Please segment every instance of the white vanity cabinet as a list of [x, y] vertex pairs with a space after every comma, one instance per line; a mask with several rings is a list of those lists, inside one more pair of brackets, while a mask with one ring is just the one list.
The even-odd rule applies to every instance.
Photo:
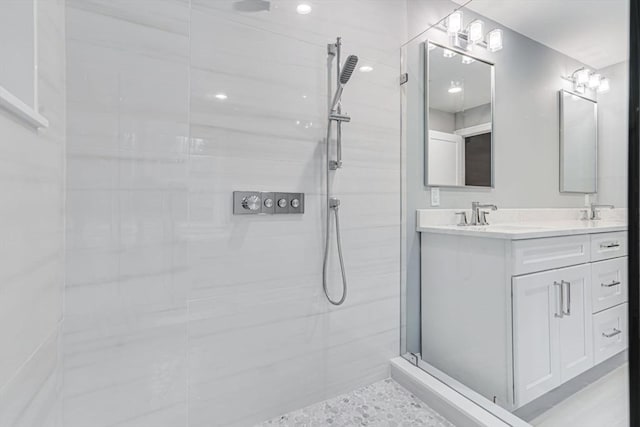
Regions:
[[592, 367], [594, 362], [591, 303], [591, 272], [589, 264], [581, 265], [522, 276], [513, 278], [513, 314], [514, 378], [516, 395], [521, 402], [530, 401], [565, 382]]
[[611, 232], [586, 229], [556, 236], [547, 231], [539, 239], [533, 234], [474, 232], [466, 230], [458, 232], [453, 227], [421, 227], [422, 322], [422, 356], [423, 360], [491, 400], [510, 410], [519, 408], [625, 349], [627, 345], [626, 305], [627, 297], [627, 259], [626, 232], [619, 228]]

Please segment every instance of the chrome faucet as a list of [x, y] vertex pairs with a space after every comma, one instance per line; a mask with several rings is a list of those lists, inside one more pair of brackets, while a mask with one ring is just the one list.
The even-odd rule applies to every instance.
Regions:
[[605, 208], [614, 209], [615, 207], [614, 205], [608, 204], [596, 204], [592, 203], [590, 206], [590, 220], [601, 220], [600, 215], [599, 208]]
[[481, 204], [478, 202], [472, 202], [471, 221], [469, 225], [488, 225], [486, 218], [487, 212], [481, 209], [487, 208], [495, 211], [498, 209], [496, 205], [492, 204]]

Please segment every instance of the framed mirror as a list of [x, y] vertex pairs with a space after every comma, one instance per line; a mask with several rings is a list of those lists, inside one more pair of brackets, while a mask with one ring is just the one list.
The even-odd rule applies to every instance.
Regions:
[[425, 91], [425, 185], [432, 187], [493, 187], [493, 113], [494, 91], [494, 65], [466, 53], [443, 46], [430, 41], [425, 43]]
[[597, 150], [598, 146], [597, 129], [597, 102], [576, 93], [562, 90], [559, 92], [560, 106], [560, 191], [574, 193], [597, 193]]

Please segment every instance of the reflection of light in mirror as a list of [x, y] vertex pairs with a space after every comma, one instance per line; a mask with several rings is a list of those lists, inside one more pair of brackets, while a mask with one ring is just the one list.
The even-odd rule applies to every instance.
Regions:
[[446, 22], [447, 31], [451, 34], [456, 34], [461, 31], [462, 27], [463, 16], [461, 11], [456, 11], [451, 14], [447, 17]]
[[228, 96], [224, 93], [217, 93], [215, 96], [216, 99], [220, 100], [224, 100], [228, 99]]
[[461, 59], [463, 64], [470, 64], [476, 61], [472, 58], [467, 56], [462, 56]]
[[448, 91], [450, 94], [454, 94], [462, 92], [463, 89], [461, 84], [459, 83], [461, 82], [451, 81], [451, 84], [448, 90]]
[[474, 20], [469, 24], [468, 29], [468, 38], [471, 43], [476, 43], [482, 40], [483, 36], [484, 25], [483, 21], [479, 20]]
[[362, 72], [367, 73], [373, 71], [373, 67], [366, 65], [359, 67], [359, 71]]
[[608, 78], [602, 78], [600, 81], [598, 88], [598, 92], [602, 93], [607, 92], [610, 90], [610, 82]]
[[297, 13], [303, 15], [309, 14], [312, 10], [311, 6], [308, 4], [302, 3], [298, 5], [296, 9]]
[[455, 56], [456, 54], [457, 53], [448, 49], [443, 49], [443, 56], [447, 58], [451, 58]]
[[495, 29], [487, 34], [487, 47], [490, 52], [495, 52], [500, 50], [503, 48], [502, 37], [502, 29]]

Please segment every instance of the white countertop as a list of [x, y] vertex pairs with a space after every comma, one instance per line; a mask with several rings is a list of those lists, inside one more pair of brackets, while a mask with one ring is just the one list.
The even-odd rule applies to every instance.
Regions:
[[627, 223], [606, 220], [586, 221], [576, 220], [564, 221], [542, 221], [538, 223], [529, 222], [523, 223], [501, 223], [493, 225], [479, 226], [435, 225], [423, 225], [417, 227], [417, 231], [422, 232], [502, 239], [515, 240], [597, 233], [621, 231], [627, 231]]

